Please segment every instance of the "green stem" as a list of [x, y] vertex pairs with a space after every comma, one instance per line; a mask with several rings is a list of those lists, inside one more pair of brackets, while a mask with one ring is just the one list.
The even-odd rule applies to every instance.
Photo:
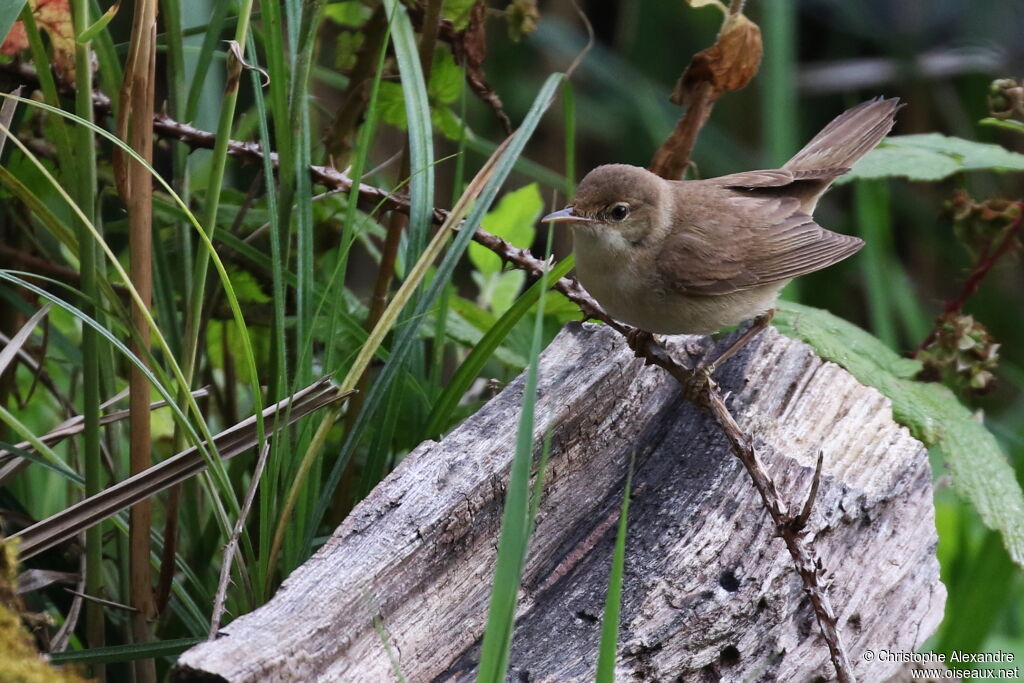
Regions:
[[[217, 215], [226, 166], [228, 143], [231, 136], [243, 65], [232, 55], [228, 60], [225, 90], [211, 163], [211, 167], [202, 225], [211, 240], [215, 231]], [[210, 256], [207, 249], [201, 248], [197, 254], [192, 280], [193, 286], [186, 323], [184, 375], [190, 386], [194, 379], [201, 326], [202, 309], [205, 296], [205, 282], [209, 267]], [[252, 12], [253, 0], [241, 0], [234, 39], [240, 46], [245, 45], [249, 26], [249, 18]]]
[[[87, 126], [77, 126], [74, 132], [75, 163], [73, 172], [76, 201], [83, 215], [75, 222], [78, 244], [83, 296], [82, 310], [91, 317], [95, 317], [98, 298], [97, 267], [94, 241], [85, 221], [95, 222], [94, 202], [97, 192], [95, 144], [92, 131]], [[100, 406], [100, 354], [98, 333], [89, 326], [82, 325], [83, 454], [87, 497], [103, 490], [103, 467], [101, 459]], [[78, 116], [91, 122], [93, 118], [92, 92], [93, 86], [90, 45], [75, 43], [75, 108]], [[100, 598], [104, 594], [103, 575], [103, 524], [96, 524], [86, 532], [86, 593]], [[101, 605], [91, 602], [86, 607], [86, 629], [90, 648], [104, 645], [104, 612]], [[75, 33], [79, 33], [90, 25], [88, 0], [72, 0], [72, 11]], [[97, 665], [94, 676], [103, 679], [102, 665]]]
[[[761, 25], [764, 43], [764, 53], [761, 68], [760, 88], [765, 168], [774, 168], [782, 165], [797, 150], [797, 135], [799, 123], [795, 77], [796, 60], [795, 47], [796, 0], [772, 0], [761, 4], [763, 13]], [[799, 284], [795, 279], [783, 291], [783, 299], [795, 301], [799, 300]]]

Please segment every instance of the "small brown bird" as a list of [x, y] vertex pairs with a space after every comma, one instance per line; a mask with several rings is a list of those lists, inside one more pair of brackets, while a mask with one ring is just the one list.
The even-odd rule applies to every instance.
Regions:
[[541, 220], [567, 223], [572, 227], [578, 279], [612, 317], [653, 334], [708, 334], [770, 312], [781, 289], [794, 277], [822, 269], [850, 256], [863, 246], [861, 239], [828, 231], [812, 221], [812, 212], [826, 189], [891, 130], [899, 99], [870, 100], [839, 115], [780, 169], [752, 171], [703, 180], [668, 181], [642, 168], [618, 164], [598, 166], [581, 181], [571, 205]]

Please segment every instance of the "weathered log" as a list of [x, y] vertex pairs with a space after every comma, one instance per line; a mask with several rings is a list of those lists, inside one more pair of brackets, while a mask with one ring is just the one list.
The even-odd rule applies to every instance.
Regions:
[[[629, 458], [635, 453], [636, 467], [629, 525], [617, 678], [656, 680], [827, 680], [835, 674], [800, 581], [746, 473], [711, 419], [681, 397], [678, 383], [658, 368], [644, 367], [617, 334], [601, 326], [573, 324], [565, 329], [541, 356], [534, 450], [550, 430], [552, 446], [537, 523], [527, 559], [512, 648], [510, 677], [520, 680], [592, 680], [612, 548]], [[183, 653], [174, 672], [174, 680], [394, 681], [396, 666], [409, 681], [472, 679], [486, 617], [499, 525], [524, 384], [520, 377], [442, 441], [423, 443], [361, 503], [312, 558], [290, 576], [270, 603], [222, 628], [223, 636]], [[941, 621], [946, 592], [939, 580], [929, 464], [925, 448], [892, 420], [890, 402], [834, 364], [822, 361], [805, 345], [768, 330], [718, 372], [717, 380], [731, 395], [728, 404], [794, 511], [801, 509], [819, 451], [825, 456], [821, 483], [806, 532], [823, 564], [839, 628], [860, 680], [883, 681], [898, 671], [899, 664], [865, 660], [866, 650], [912, 651]], [[706, 339], [671, 338], [676, 355], [705, 351]]]

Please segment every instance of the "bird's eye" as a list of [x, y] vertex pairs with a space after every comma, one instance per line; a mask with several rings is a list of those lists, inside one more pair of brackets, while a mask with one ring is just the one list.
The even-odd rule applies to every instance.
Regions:
[[619, 203], [612, 207], [610, 213], [610, 217], [616, 221], [622, 221], [629, 215], [630, 211], [629, 205], [625, 203]]

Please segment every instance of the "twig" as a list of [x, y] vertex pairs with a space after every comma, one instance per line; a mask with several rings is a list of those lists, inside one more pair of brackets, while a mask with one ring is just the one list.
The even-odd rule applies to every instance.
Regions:
[[792, 520], [791, 527], [797, 532], [801, 531], [806, 525], [810, 517], [820, 483], [823, 461], [823, 451], [819, 450], [814, 473], [809, 491], [802, 510], [799, 515]]
[[677, 123], [676, 128], [663, 145], [656, 151], [650, 166], [650, 170], [660, 176], [671, 179], [678, 179], [682, 177], [685, 170], [691, 163], [690, 158], [699, 130], [707, 121], [717, 98], [714, 90], [710, 83], [705, 82], [699, 85], [694, 97]]
[[938, 336], [942, 323], [952, 316], [959, 314], [970, 297], [974, 295], [983, 280], [995, 264], [1007, 253], [1011, 250], [1018, 237], [1018, 232], [1024, 220], [1024, 202], [1017, 202], [1018, 214], [1003, 230], [1003, 238], [996, 249], [985, 251], [964, 282], [957, 297], [953, 299], [946, 301], [943, 307], [943, 314], [938, 317], [934, 326], [927, 336], [910, 355], [914, 358], [922, 351], [934, 343]]
[[65, 588], [65, 591], [75, 596], [96, 604], [137, 614], [140, 610], [136, 607], [90, 595], [84, 592], [68, 588]]
[[269, 442], [266, 442], [260, 452], [243, 504], [229, 540], [224, 549], [222, 563], [212, 613], [208, 639], [215, 639], [220, 627], [220, 622], [224, 610], [233, 559], [238, 550], [239, 539], [256, 494], [269, 453]]

